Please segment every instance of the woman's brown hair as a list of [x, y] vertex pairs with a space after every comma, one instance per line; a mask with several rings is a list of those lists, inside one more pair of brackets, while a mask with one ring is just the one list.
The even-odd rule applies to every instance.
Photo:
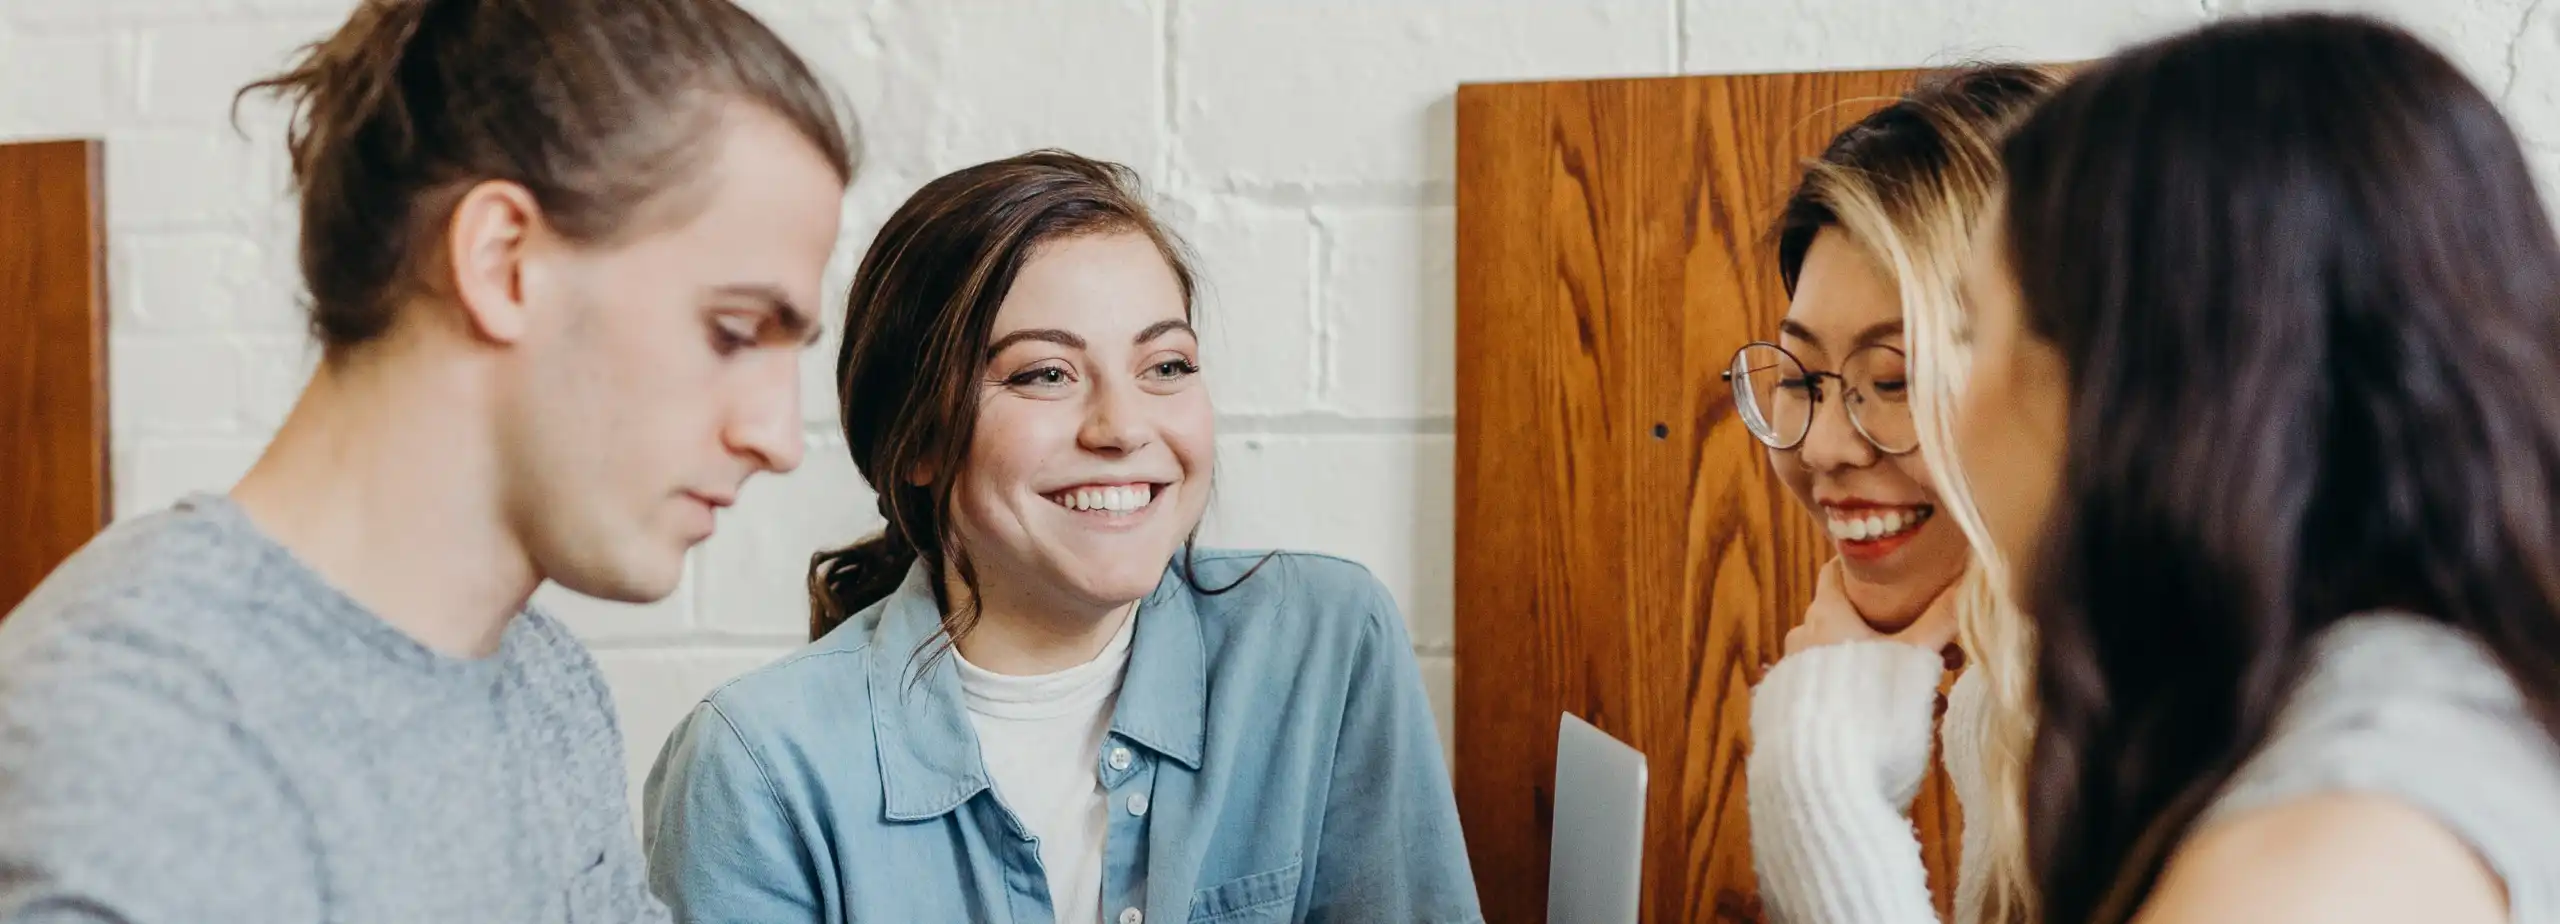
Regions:
[[1183, 244], [1150, 212], [1130, 168], [1045, 149], [963, 169], [927, 183], [888, 220], [859, 265], [847, 303], [837, 381], [843, 431], [853, 461], [876, 496], [884, 532], [848, 547], [814, 554], [809, 577], [812, 639], [825, 635], [860, 610], [890, 595], [921, 560], [942, 610], [945, 644], [963, 637], [977, 620], [974, 603], [954, 607], [941, 576], [954, 574], [975, 600], [977, 571], [952, 528], [953, 488], [962, 471], [978, 417], [979, 387], [994, 319], [1017, 274], [1045, 244], [1079, 235], [1141, 233], [1154, 243], [1179, 283], [1188, 317], [1196, 307], [1197, 280]]
[[244, 87], [239, 96], [274, 93], [294, 109], [288, 141], [300, 205], [300, 264], [312, 301], [312, 331], [333, 356], [388, 331], [398, 306], [428, 284], [442, 229], [461, 196], [479, 182], [507, 181], [529, 190], [550, 226], [581, 243], [612, 243], [692, 204], [682, 194], [698, 177], [724, 103], [741, 102], [766, 108], [794, 127], [848, 182], [855, 168], [856, 143], [838, 105], [795, 53], [754, 17], [726, 0], [366, 0], [334, 35], [306, 47], [291, 70]]
[[2138, 917], [2174, 854], [2281, 723], [2298, 684], [2319, 665], [2322, 634], [2352, 615], [2383, 610], [2448, 626], [2491, 653], [2547, 745], [2560, 740], [2560, 458], [2560, 310], [2560, 247], [2523, 147], [2494, 100], [2447, 57], [2401, 28], [2365, 17], [2296, 14], [2226, 21], [2123, 51], [2076, 77], [2006, 141], [2005, 249], [2027, 332], [2061, 357], [2069, 406], [2062, 473], [2022, 586], [2040, 641], [2031, 839], [2048, 921], [2113, 924]]

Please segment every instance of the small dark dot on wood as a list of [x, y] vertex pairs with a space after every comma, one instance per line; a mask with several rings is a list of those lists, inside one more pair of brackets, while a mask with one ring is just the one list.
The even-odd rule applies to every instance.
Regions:
[[1653, 436], [1658, 440], [1667, 438], [1669, 431], [1667, 425], [1660, 423], [1656, 423], [1653, 428]]

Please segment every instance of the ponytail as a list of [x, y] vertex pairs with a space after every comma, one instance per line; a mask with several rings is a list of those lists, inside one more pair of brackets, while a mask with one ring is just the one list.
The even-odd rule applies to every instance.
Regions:
[[[433, 232], [411, 204], [429, 193], [428, 164], [422, 164], [421, 145], [443, 127], [421, 124], [421, 118], [403, 88], [403, 73], [432, 63], [434, 48], [412, 55], [436, 3], [428, 0], [362, 3], [339, 31], [309, 46], [291, 69], [247, 85], [233, 96], [231, 115], [237, 128], [241, 103], [254, 94], [272, 94], [295, 108], [287, 139], [289, 162], [300, 188], [305, 224], [333, 236], [303, 241], [305, 281], [313, 296], [312, 332], [324, 345], [341, 346], [373, 340], [391, 325], [390, 305], [411, 260]], [[359, 246], [340, 234], [358, 216], [364, 216], [372, 231], [370, 246]]]
[[835, 629], [853, 614], [895, 593], [920, 555], [895, 527], [846, 547], [814, 554], [810, 561], [809, 588], [811, 603], [810, 640], [815, 641]]
[[730, 0], [362, 0], [341, 29], [301, 50], [287, 71], [250, 84], [233, 97], [233, 114], [251, 96], [272, 96], [290, 110], [287, 142], [300, 212], [300, 264], [317, 339], [333, 352], [373, 341], [392, 328], [396, 308], [414, 295], [434, 293], [440, 239], [455, 204], [479, 182], [508, 182], [524, 188], [538, 204], [546, 223], [572, 241], [589, 245], [617, 239], [651, 207], [694, 182], [722, 99], [752, 103], [786, 120], [848, 181], [854, 169], [856, 139], [836, 101], [784, 41]]

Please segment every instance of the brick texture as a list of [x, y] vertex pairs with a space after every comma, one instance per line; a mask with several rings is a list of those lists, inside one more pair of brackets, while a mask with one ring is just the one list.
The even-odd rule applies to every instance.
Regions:
[[[1452, 663], [1453, 92], [1459, 82], [1772, 69], [1905, 66], [1987, 55], [2069, 60], [2224, 15], [2301, 8], [2306, 0], [1846, 0], [1772, 5], [1762, 0], [970, 0], [750, 0], [857, 109], [870, 153], [829, 279], [831, 329], [855, 260], [888, 212], [938, 171], [1050, 144], [1130, 163], [1202, 257], [1212, 382], [1222, 409], [1219, 484], [1206, 536], [1221, 545], [1306, 548], [1352, 557], [1375, 569], [1404, 609], [1445, 731]], [[230, 93], [342, 19], [352, 0], [0, 0], [0, 139], [86, 135], [109, 141], [117, 499], [121, 516], [156, 508], [189, 491], [224, 488], [248, 466], [310, 372], [314, 353], [303, 343], [279, 112], [253, 101], [231, 129]], [[809, 551], [877, 528], [872, 502], [835, 434], [832, 337], [804, 360], [810, 461], [796, 474], [754, 481], [672, 599], [643, 607], [601, 603], [548, 587], [539, 598], [596, 645], [622, 710], [636, 784], [671, 726], [708, 687], [793, 648], [806, 625], [802, 576]], [[2507, 105], [2546, 177], [2560, 177], [2560, 6], [2524, 0], [2353, 0], [2319, 5], [2393, 15], [2440, 43]]]

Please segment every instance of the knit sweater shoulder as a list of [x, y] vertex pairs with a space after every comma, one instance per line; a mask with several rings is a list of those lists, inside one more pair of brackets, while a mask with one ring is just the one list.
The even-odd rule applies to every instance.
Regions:
[[[2207, 822], [2332, 790], [2381, 794], [2417, 808], [2460, 838], [2500, 877], [2514, 921], [2560, 923], [2560, 742], [2543, 731], [2517, 685], [2486, 645], [2458, 630], [2408, 614], [2373, 613], [2342, 620], [2313, 640], [2308, 672], [2288, 694], [2272, 731], [2205, 813]], [[1928, 766], [1939, 655], [1898, 641], [1867, 641], [1814, 648], [1792, 655], [1771, 670], [1754, 692], [1748, 800], [1757, 873], [1770, 920], [1795, 924], [1925, 924], [1937, 921], [1908, 809]], [[1968, 672], [1954, 687], [1938, 738], [1963, 812], [1988, 803], [1977, 743], [1988, 707], [1978, 673]], [[1964, 831], [1955, 905], [1955, 924], [1980, 924], [1986, 825], [1967, 824]]]

